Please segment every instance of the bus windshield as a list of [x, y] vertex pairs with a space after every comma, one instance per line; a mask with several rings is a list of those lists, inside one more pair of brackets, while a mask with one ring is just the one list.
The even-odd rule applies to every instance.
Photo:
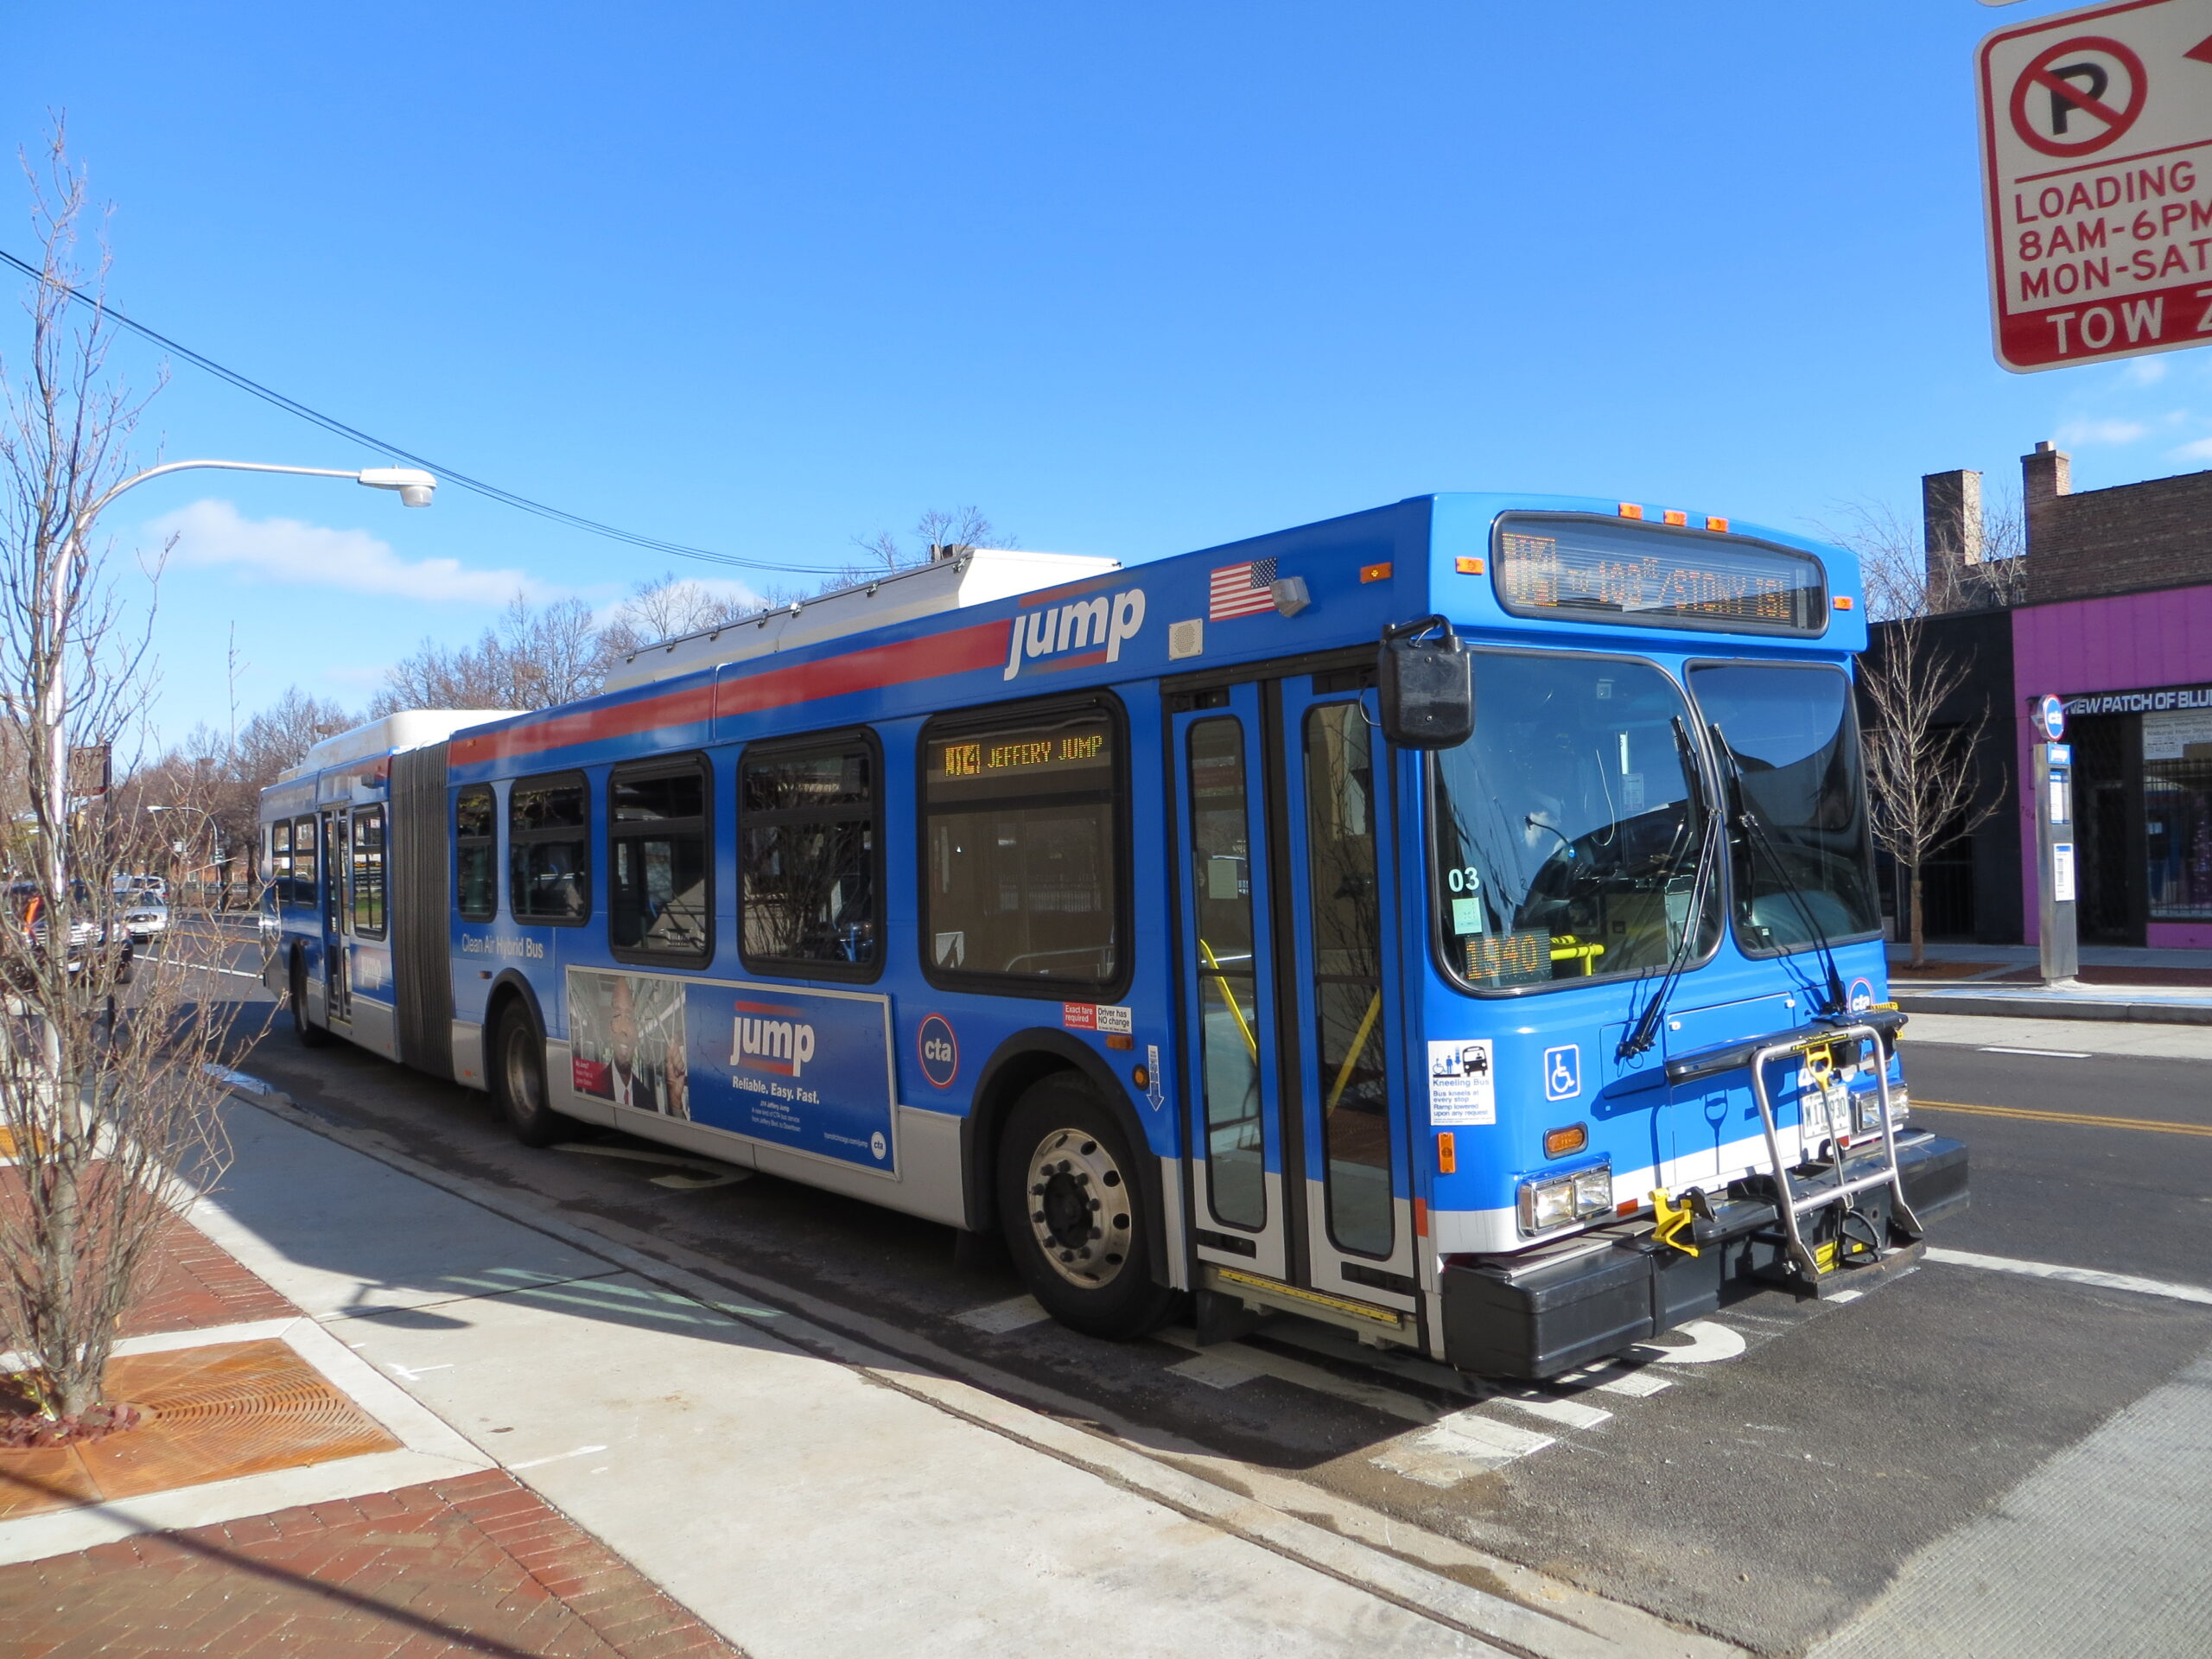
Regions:
[[[1691, 714], [1676, 684], [1651, 664], [1630, 660], [1478, 651], [1473, 658], [1478, 718], [1471, 738], [1433, 758], [1431, 889], [1446, 963], [1456, 977], [1473, 989], [1498, 989], [1663, 969], [1688, 928], [1707, 814], [1691, 747]], [[1693, 954], [1701, 957], [1717, 944], [1719, 927], [1717, 872], [1707, 876]]]
[[1694, 667], [1690, 671], [1690, 686], [1738, 787], [1752, 833], [1735, 838], [1734, 906], [1740, 942], [1750, 954], [1781, 953], [1872, 933], [1880, 927], [1849, 682], [1840, 671], [1820, 666], [1738, 663]]

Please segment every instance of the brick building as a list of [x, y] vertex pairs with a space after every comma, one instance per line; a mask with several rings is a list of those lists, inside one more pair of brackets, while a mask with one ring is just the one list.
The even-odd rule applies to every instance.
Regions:
[[[1965, 724], [1986, 710], [1989, 723], [1973, 760], [1986, 791], [2002, 794], [2006, 807], [1923, 872], [1930, 937], [2035, 943], [2034, 823], [2020, 781], [2030, 764], [2029, 709], [2046, 692], [2065, 698], [2075, 756], [2078, 923], [2084, 943], [2212, 947], [2212, 470], [2079, 493], [2070, 491], [2069, 457], [2046, 441], [2022, 458], [2025, 582], [1984, 561], [1980, 475], [1961, 471], [1927, 475], [1923, 488], [1928, 588], [1938, 613], [1925, 623], [1931, 641], [1970, 664], [1971, 674], [1938, 719]], [[1886, 629], [1878, 625], [1872, 651], [1881, 651]]]

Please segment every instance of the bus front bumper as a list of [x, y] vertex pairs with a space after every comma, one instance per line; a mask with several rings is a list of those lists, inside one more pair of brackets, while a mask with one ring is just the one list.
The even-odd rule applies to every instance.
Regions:
[[[1834, 1267], [1808, 1287], [1789, 1266], [1770, 1190], [1764, 1199], [1739, 1182], [1693, 1230], [1697, 1255], [1656, 1242], [1648, 1217], [1512, 1255], [1447, 1255], [1440, 1278], [1446, 1359], [1456, 1368], [1479, 1376], [1541, 1381], [1586, 1366], [1732, 1301], [1782, 1287], [1815, 1295], [1873, 1281], [1901, 1251], [1885, 1251], [1883, 1264]], [[1908, 1203], [1923, 1225], [1963, 1209], [1968, 1201], [1967, 1147], [1956, 1141], [1922, 1132], [1898, 1137], [1898, 1171]], [[1901, 1230], [1891, 1226], [1890, 1192], [1883, 1186], [1859, 1195], [1857, 1206], [1885, 1241], [1901, 1241]], [[1814, 1239], [1833, 1239], [1836, 1211], [1832, 1208], [1809, 1213], [1800, 1221]]]

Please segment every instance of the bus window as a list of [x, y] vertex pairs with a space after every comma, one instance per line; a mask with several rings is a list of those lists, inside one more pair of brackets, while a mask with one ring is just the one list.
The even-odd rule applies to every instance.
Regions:
[[497, 916], [496, 849], [496, 802], [491, 787], [480, 785], [461, 789], [455, 799], [455, 893], [458, 912], [464, 919], [482, 921], [493, 919]]
[[1116, 721], [1096, 706], [924, 734], [925, 879], [923, 954], [925, 973], [937, 982], [991, 978], [1010, 990], [1034, 982], [1041, 994], [1056, 995], [1072, 987], [1104, 990], [1120, 973], [1119, 931], [1121, 847], [1116, 805], [1119, 756]]
[[1881, 926], [1849, 683], [1840, 671], [1821, 666], [1735, 663], [1693, 666], [1689, 682], [1700, 709], [1730, 753], [1721, 758], [1751, 834], [1734, 836], [1734, 897], [1738, 943], [1750, 956], [1782, 953], [1874, 934]]
[[352, 845], [353, 933], [372, 938], [383, 938], [385, 924], [385, 810], [381, 805], [356, 810]]
[[272, 895], [280, 906], [293, 901], [293, 880], [292, 830], [289, 820], [271, 823], [269, 827], [269, 864]]
[[1221, 1221], [1252, 1230], [1265, 1226], [1264, 1141], [1257, 975], [1262, 966], [1256, 958], [1243, 727], [1235, 716], [1198, 721], [1189, 728], [1190, 880], [1198, 920], [1203, 1064], [1200, 1080], [1206, 1123], [1208, 1176], [1213, 1212]]
[[1329, 1233], [1342, 1249], [1386, 1257], [1394, 1245], [1387, 1061], [1389, 1036], [1382, 1007], [1382, 906], [1373, 804], [1374, 760], [1365, 711], [1359, 702], [1338, 702], [1313, 707], [1306, 717], [1304, 741], [1313, 952], [1309, 967], [1315, 988], [1317, 1076], [1321, 1079]]
[[509, 808], [510, 909], [515, 919], [573, 925], [586, 923], [591, 912], [588, 785], [581, 773], [563, 773], [518, 780], [511, 788]]
[[712, 953], [707, 823], [708, 773], [703, 759], [694, 757], [618, 769], [611, 774], [608, 796], [610, 904], [608, 919], [610, 948], [622, 960], [643, 957], [703, 964]]
[[876, 754], [872, 742], [857, 734], [832, 745], [772, 750], [748, 748], [741, 762], [738, 791], [741, 956], [748, 967], [762, 972], [873, 977], [880, 962]]
[[294, 862], [291, 901], [300, 907], [313, 910], [318, 904], [317, 836], [315, 818], [308, 815], [293, 822]]
[[1720, 930], [1717, 849], [1698, 880], [1707, 823], [1691, 736], [1695, 723], [1676, 683], [1649, 662], [1478, 651], [1473, 663], [1480, 716], [1473, 736], [1432, 761], [1430, 900], [1445, 966], [1462, 985], [1484, 992], [1662, 970], [1683, 944], [1700, 884], [1705, 891], [1686, 963], [1713, 950]]

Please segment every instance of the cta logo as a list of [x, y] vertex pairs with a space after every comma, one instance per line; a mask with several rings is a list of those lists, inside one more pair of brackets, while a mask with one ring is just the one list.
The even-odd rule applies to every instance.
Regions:
[[925, 1019], [918, 1032], [918, 1055], [922, 1071], [930, 1083], [939, 1089], [949, 1088], [957, 1077], [959, 1065], [957, 1037], [947, 1018], [934, 1013]]
[[1122, 644], [1136, 636], [1146, 614], [1146, 594], [1141, 588], [1039, 609], [1012, 621], [1009, 656], [1002, 678], [1011, 681], [1021, 672], [1024, 661], [1036, 663], [1052, 658], [1046, 671], [1118, 661]]
[[733, 1071], [744, 1070], [799, 1078], [817, 1049], [814, 1026], [789, 1017], [803, 1011], [785, 1006], [738, 1002], [736, 1007], [730, 1065]]

